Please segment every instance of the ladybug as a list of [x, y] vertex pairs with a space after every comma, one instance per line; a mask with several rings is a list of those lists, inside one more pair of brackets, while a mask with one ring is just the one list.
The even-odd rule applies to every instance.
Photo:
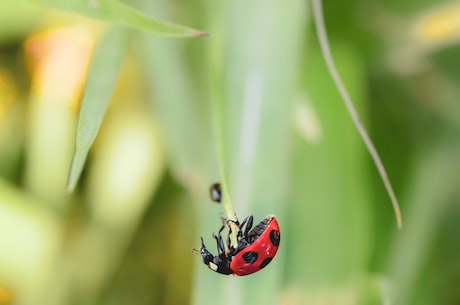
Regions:
[[[254, 273], [262, 269], [268, 265], [277, 253], [280, 242], [280, 232], [278, 223], [274, 215], [269, 215], [254, 227], [252, 229], [253, 219], [253, 215], [248, 215], [241, 224], [237, 221], [223, 219], [224, 223], [217, 235], [213, 234], [217, 244], [217, 256], [214, 256], [206, 247], [201, 236], [201, 245], [200, 252], [203, 262], [212, 270], [220, 274], [241, 276]], [[237, 246], [231, 245], [230, 240], [231, 228], [229, 223], [234, 223], [238, 229], [237, 236]], [[221, 233], [224, 229], [226, 224], [229, 228], [226, 247], [224, 246], [224, 242]]]

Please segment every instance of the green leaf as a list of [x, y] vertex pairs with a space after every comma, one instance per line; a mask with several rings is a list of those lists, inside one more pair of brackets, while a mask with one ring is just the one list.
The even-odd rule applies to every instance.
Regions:
[[121, 65], [124, 57], [127, 44], [127, 31], [120, 28], [111, 28], [103, 35], [96, 48], [90, 65], [86, 87], [82, 99], [76, 137], [76, 148], [69, 174], [67, 187], [69, 191], [73, 191], [77, 183], [82, 170], [89, 150], [94, 142], [100, 127], [109, 102], [112, 96], [116, 83]]
[[[421, 295], [425, 297], [427, 280], [423, 280], [427, 273], [427, 265], [431, 265], [436, 268], [440, 259], [431, 259], [436, 248], [439, 244], [439, 236], [445, 237], [442, 230], [446, 228], [447, 214], [453, 212], [452, 207], [458, 204], [458, 186], [459, 161], [460, 147], [456, 136], [446, 135], [440, 135], [440, 141], [424, 151], [419, 151], [414, 159], [407, 196], [407, 223], [404, 230], [395, 237], [392, 252], [387, 258], [390, 276], [393, 281], [395, 304], [420, 304], [419, 299]], [[454, 271], [454, 265], [449, 264]], [[442, 179], [437, 179], [433, 177], [442, 177]]]
[[154, 19], [138, 10], [117, 0], [68, 0], [64, 1], [60, 0], [31, 0], [33, 1], [49, 5], [59, 9], [76, 13], [115, 24], [127, 26], [136, 29], [150, 32], [157, 35], [179, 37], [205, 36], [209, 33], [181, 25]]
[[[369, 159], [347, 113], [320, 53], [310, 48], [303, 67], [301, 100], [296, 115], [303, 109], [308, 114], [303, 117], [304, 123], [308, 124], [310, 132], [316, 131], [315, 136], [308, 137], [305, 131], [299, 133], [295, 140], [292, 168], [292, 182], [290, 190], [292, 204], [287, 208], [290, 216], [287, 230], [291, 232], [286, 251], [290, 253], [286, 265], [286, 275], [296, 283], [301, 283], [309, 289], [297, 291], [305, 300], [305, 304], [312, 303], [319, 291], [324, 291], [331, 297], [340, 295], [340, 290], [355, 294], [352, 289], [355, 284], [353, 276], [365, 274], [372, 242], [369, 228], [373, 207], [368, 176]], [[352, 48], [334, 42], [334, 57], [342, 77], [359, 110], [364, 108], [365, 76], [359, 52]]]

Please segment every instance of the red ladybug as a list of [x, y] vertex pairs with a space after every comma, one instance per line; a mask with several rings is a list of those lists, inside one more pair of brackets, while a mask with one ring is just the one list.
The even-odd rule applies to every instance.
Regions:
[[[241, 224], [237, 221], [225, 220], [225, 224], [222, 226], [217, 235], [212, 236], [216, 239], [218, 255], [215, 256], [207, 250], [202, 237], [200, 252], [203, 262], [212, 270], [219, 273], [227, 275], [231, 274], [240, 276], [254, 273], [262, 269], [269, 264], [278, 251], [280, 240], [280, 232], [278, 223], [276, 219], [273, 215], [269, 215], [254, 227], [252, 229], [253, 217], [251, 214], [245, 218]], [[236, 248], [230, 244], [230, 238], [231, 230], [229, 224], [231, 221], [238, 227], [237, 238]], [[227, 247], [225, 247], [221, 233], [225, 227], [226, 223], [229, 228], [229, 235], [227, 238]]]

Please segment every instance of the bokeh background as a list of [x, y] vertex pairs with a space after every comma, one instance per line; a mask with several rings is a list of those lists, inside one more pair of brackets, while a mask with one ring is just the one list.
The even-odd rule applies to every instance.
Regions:
[[[127, 305], [281, 304], [285, 305], [414, 304], [460, 305], [460, 44], [460, 2], [419, 0], [411, 1], [376, 0], [324, 1], [324, 13], [334, 59], [364, 122], [382, 158], [401, 204], [405, 227], [398, 231], [388, 196], [327, 72], [317, 41], [309, 2], [300, 0], [168, 1], [141, 0], [122, 3], [113, 0], [1, 1], [0, 6], [0, 304], [37, 305], [98, 304]], [[225, 175], [234, 208], [240, 218], [252, 213], [256, 221], [275, 213], [281, 226], [282, 242], [276, 259], [263, 271], [246, 277], [223, 276], [209, 270], [190, 249], [199, 247], [200, 235], [215, 252], [211, 234], [219, 229], [223, 208], [208, 199], [208, 186]], [[208, 32], [210, 36], [182, 38], [164, 36], [167, 31], [136, 18], [139, 11], [153, 18], [168, 20]], [[78, 183], [69, 174], [78, 135], [97, 134]], [[92, 102], [78, 134], [76, 130], [82, 97], [88, 95]], [[76, 189], [68, 192], [68, 180]], [[108, 9], [91, 14], [101, 6]], [[218, 169], [219, 157], [224, 168]]]

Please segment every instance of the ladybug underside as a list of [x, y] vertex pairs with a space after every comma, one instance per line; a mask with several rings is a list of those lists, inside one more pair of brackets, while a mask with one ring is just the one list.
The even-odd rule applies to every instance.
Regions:
[[[280, 237], [278, 225], [276, 219], [272, 216], [268, 216], [252, 228], [253, 216], [251, 215], [244, 219], [241, 225], [238, 221], [224, 220], [224, 224], [220, 229], [217, 235], [213, 234], [217, 244], [218, 255], [215, 256], [206, 249], [203, 238], [201, 238], [202, 243], [200, 253], [204, 264], [208, 265], [209, 268], [219, 273], [227, 275], [231, 274], [238, 275], [244, 275], [253, 273], [265, 267], [272, 259], [276, 253], [279, 243]], [[237, 243], [236, 247], [230, 244], [231, 227], [228, 223], [233, 222], [238, 227], [237, 238]], [[225, 247], [221, 233], [225, 229], [226, 225], [229, 229]], [[269, 226], [273, 226], [269, 233], [266, 231]]]

